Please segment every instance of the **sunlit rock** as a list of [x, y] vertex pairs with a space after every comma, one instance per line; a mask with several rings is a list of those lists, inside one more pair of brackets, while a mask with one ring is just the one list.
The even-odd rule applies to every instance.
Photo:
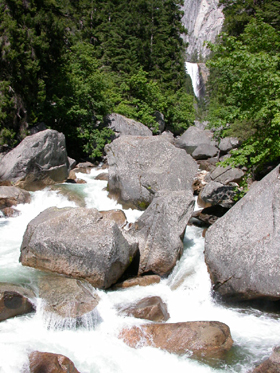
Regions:
[[27, 136], [19, 145], [4, 156], [0, 163], [0, 181], [7, 180], [11, 181], [21, 188], [29, 190], [35, 190], [54, 183], [65, 181], [68, 175], [69, 163], [66, 150], [64, 135], [54, 130], [46, 130], [37, 133], [31, 136]]
[[122, 314], [135, 317], [136, 318], [145, 319], [157, 322], [163, 321], [167, 321], [170, 317], [167, 309], [167, 305], [163, 302], [161, 298], [157, 296], [147, 297], [135, 303], [128, 306], [122, 306], [118, 307], [119, 312]]
[[187, 322], [159, 324], [147, 324], [140, 327], [135, 326], [129, 329], [125, 329], [120, 333], [119, 338], [123, 339], [125, 343], [132, 347], [136, 348], [148, 346], [156, 347], [169, 352], [181, 355], [184, 354], [190, 354], [197, 357], [222, 357], [232, 347], [233, 341], [231, 337], [230, 330], [228, 326], [220, 322], [214, 321], [195, 321], [193, 322]]
[[192, 214], [194, 207], [194, 201], [192, 192], [188, 191], [168, 191], [164, 190], [156, 194], [152, 202], [128, 233], [137, 239], [139, 245], [140, 257], [139, 274], [147, 273], [151, 272], [160, 275], [166, 275], [171, 271], [182, 254], [183, 248], [183, 243], [182, 241], [186, 226]]
[[27, 228], [22, 241], [20, 261], [25, 265], [44, 270], [55, 272], [77, 278], [84, 278], [95, 287], [100, 288], [108, 288], [119, 279], [131, 262], [137, 250], [137, 245], [134, 243], [130, 244], [124, 236], [117, 223], [113, 220], [105, 217], [95, 209], [77, 208], [64, 208], [60, 209], [51, 207], [41, 213], [28, 224]]
[[107, 154], [109, 169], [109, 177], [108, 186], [110, 193], [117, 195], [121, 202], [144, 210], [152, 200], [156, 192], [164, 189], [169, 191], [192, 190], [192, 183], [197, 170], [197, 165], [195, 161], [182, 150], [175, 147], [161, 136], [148, 137], [122, 136], [105, 147]]
[[29, 365], [30, 373], [79, 373], [70, 359], [63, 355], [46, 352], [33, 351], [29, 356]]
[[247, 194], [238, 202], [221, 218], [207, 230], [205, 244], [205, 258], [209, 273], [215, 290], [225, 298], [247, 300], [260, 298], [270, 300], [280, 300], [280, 276], [279, 267], [280, 255], [279, 251], [280, 241], [280, 179], [278, 166], [264, 178], [251, 188]]

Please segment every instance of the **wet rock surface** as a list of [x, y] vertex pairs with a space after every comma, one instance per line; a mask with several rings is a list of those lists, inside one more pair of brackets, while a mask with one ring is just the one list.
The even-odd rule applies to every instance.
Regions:
[[175, 354], [191, 354], [196, 357], [222, 357], [231, 348], [233, 343], [228, 326], [222, 323], [214, 321], [196, 321], [192, 322], [183, 322], [171, 324], [167, 323], [163, 324], [147, 324], [140, 327], [135, 326], [130, 329], [125, 329], [120, 333], [119, 338], [123, 339], [125, 343], [134, 348], [148, 346], [159, 348]]
[[30, 373], [79, 373], [70, 359], [63, 355], [46, 352], [33, 351], [29, 356], [29, 365]]
[[36, 297], [32, 290], [19, 285], [17, 285], [6, 283], [0, 283], [0, 321], [3, 321], [9, 318], [29, 313], [35, 310], [35, 308], [31, 300], [31, 299]]

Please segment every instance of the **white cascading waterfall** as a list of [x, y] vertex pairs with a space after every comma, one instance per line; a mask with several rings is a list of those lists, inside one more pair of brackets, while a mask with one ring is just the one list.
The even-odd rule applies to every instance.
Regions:
[[200, 80], [199, 67], [197, 63], [195, 63], [185, 62], [186, 70], [191, 79], [194, 93], [197, 98], [201, 97], [200, 96]]
[[[28, 354], [35, 350], [62, 354], [71, 359], [80, 373], [138, 373], [158, 371], [165, 373], [173, 371], [177, 373], [215, 373], [220, 372], [235, 373], [245, 373], [252, 369], [254, 365], [270, 355], [274, 346], [280, 344], [280, 325], [277, 314], [268, 313], [244, 307], [230, 307], [216, 301], [212, 296], [210, 280], [204, 260], [204, 239], [202, 235], [202, 229], [189, 226], [186, 231], [184, 242], [184, 254], [168, 278], [162, 279], [160, 283], [145, 287], [136, 287], [113, 291], [98, 291], [100, 302], [97, 308], [101, 320], [97, 323], [86, 322], [79, 326], [56, 327], [59, 320], [50, 322], [42, 307], [42, 299], [36, 298], [36, 312], [0, 322], [0, 373], [12, 373], [27, 372], [22, 368], [28, 364]], [[134, 349], [127, 346], [117, 337], [123, 327], [142, 324], [147, 321], [119, 315], [116, 306], [129, 304], [145, 297], [159, 295], [167, 305], [170, 316], [169, 322], [204, 320], [213, 320], [226, 323], [230, 328], [234, 344], [231, 352], [226, 360], [209, 363], [192, 359], [189, 353], [183, 356], [178, 356], [150, 347]], [[0, 218], [0, 281], [28, 285], [36, 291], [36, 283], [42, 272], [24, 266], [19, 263], [20, 247], [23, 235], [28, 222], [44, 209], [51, 206], [76, 206], [57, 192], [47, 189], [32, 193], [32, 200], [30, 204], [16, 206], [21, 215], [14, 218]], [[67, 185], [70, 190], [86, 197], [87, 207], [95, 207], [100, 210], [120, 208], [115, 202], [107, 197], [107, 192], [103, 190], [107, 182], [94, 180], [97, 170], [90, 175], [79, 174], [77, 177], [87, 179], [87, 184]], [[140, 216], [142, 212], [130, 209], [127, 213], [128, 219], [132, 222]]]

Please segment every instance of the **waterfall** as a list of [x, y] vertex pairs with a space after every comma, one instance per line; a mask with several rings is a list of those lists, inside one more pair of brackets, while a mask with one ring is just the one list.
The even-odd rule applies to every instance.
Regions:
[[[144, 287], [139, 286], [115, 291], [98, 290], [100, 301], [96, 309], [103, 320], [98, 323], [84, 321], [81, 326], [56, 327], [59, 320], [50, 320], [42, 307], [42, 302], [38, 297], [36, 303], [36, 312], [0, 322], [0, 373], [17, 373], [23, 371], [23, 367], [28, 364], [28, 354], [35, 350], [63, 354], [72, 360], [80, 373], [137, 373], [157, 371], [164, 373], [176, 372], [209, 373], [235, 372], [244, 373], [252, 369], [254, 365], [270, 355], [273, 347], [280, 344], [280, 326], [278, 315], [259, 311], [244, 307], [230, 307], [219, 303], [212, 297], [210, 280], [204, 260], [204, 241], [201, 228], [188, 226], [185, 233], [183, 255], [170, 275], [157, 284]], [[169, 322], [177, 322], [201, 320], [212, 320], [226, 323], [230, 328], [234, 345], [228, 360], [214, 361], [209, 365], [204, 361], [200, 361], [190, 358], [189, 355], [179, 356], [151, 347], [134, 349], [127, 346], [117, 337], [122, 328], [145, 323], [143, 320], [117, 314], [117, 307], [127, 305], [149, 296], [160, 296], [167, 305], [170, 316]], [[0, 218], [0, 282], [9, 282], [21, 284], [28, 284], [36, 290], [36, 283], [41, 272], [27, 267], [23, 267], [18, 261], [23, 233], [29, 221], [41, 211], [50, 206], [74, 206], [66, 198], [56, 192], [46, 188], [45, 190], [32, 193], [32, 203], [16, 206], [21, 215], [15, 218]], [[86, 206], [108, 209], [121, 207], [107, 197], [107, 192], [103, 190], [107, 182], [95, 180], [94, 176], [99, 172], [94, 171], [89, 175], [79, 174], [79, 178], [85, 178], [88, 184], [64, 185], [86, 197]], [[125, 210], [131, 222], [140, 216], [141, 212], [136, 210]]]
[[199, 67], [197, 63], [193, 63], [187, 62], [185, 63], [186, 67], [186, 70], [188, 74], [191, 78], [193, 89], [195, 95], [198, 99], [200, 96], [200, 80]]

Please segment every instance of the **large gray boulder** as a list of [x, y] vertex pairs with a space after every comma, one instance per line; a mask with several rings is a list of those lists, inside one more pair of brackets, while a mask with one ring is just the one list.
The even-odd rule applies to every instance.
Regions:
[[106, 146], [107, 157], [109, 166], [109, 178], [108, 185], [110, 193], [116, 194], [119, 199], [122, 203], [130, 204], [137, 208], [144, 209], [152, 200], [156, 192], [164, 189], [172, 191], [185, 190], [192, 190], [192, 183], [197, 170], [197, 164], [193, 159], [182, 150], [175, 147], [161, 136], [149, 137], [123, 136]]
[[57, 182], [61, 182], [67, 179], [69, 166], [65, 143], [65, 139], [64, 135], [54, 130], [46, 130], [37, 133], [31, 136], [27, 136], [18, 146], [4, 156], [0, 163], [0, 181], [8, 180], [25, 189], [32, 189], [37, 188]]
[[152, 136], [152, 132], [148, 127], [143, 124], [132, 119], [127, 118], [124, 116], [119, 114], [113, 113], [111, 114], [106, 116], [104, 121], [107, 126], [114, 131], [117, 137], [125, 135], [140, 136]]
[[207, 231], [205, 243], [205, 259], [212, 282], [216, 291], [226, 298], [246, 300], [259, 298], [263, 299], [280, 300], [280, 275], [279, 268], [280, 254], [279, 250], [280, 242], [280, 179], [279, 166], [249, 190], [249, 192]]
[[60, 209], [52, 207], [44, 211], [31, 221], [28, 225], [22, 241], [20, 260], [23, 265], [67, 275], [76, 278], [82, 278], [88, 281], [96, 288], [108, 288], [118, 280], [131, 262], [137, 249], [137, 244], [129, 244], [118, 225], [115, 221], [108, 219], [95, 209], [77, 208], [64, 208]]
[[192, 214], [194, 207], [194, 199], [191, 191], [162, 191], [157, 193], [152, 202], [147, 209], [141, 216], [129, 232], [134, 237], [138, 240], [140, 255], [139, 274], [147, 273], [151, 272], [160, 275], [166, 275], [172, 270], [183, 251], [183, 244], [182, 240], [186, 226]]
[[208, 130], [204, 130], [199, 128], [195, 126], [191, 126], [178, 138], [176, 139], [175, 144], [176, 146], [185, 150], [188, 154], [192, 154], [197, 148], [198, 146], [205, 145], [210, 145], [214, 146], [216, 145], [215, 141], [212, 140], [213, 136], [212, 132]]

